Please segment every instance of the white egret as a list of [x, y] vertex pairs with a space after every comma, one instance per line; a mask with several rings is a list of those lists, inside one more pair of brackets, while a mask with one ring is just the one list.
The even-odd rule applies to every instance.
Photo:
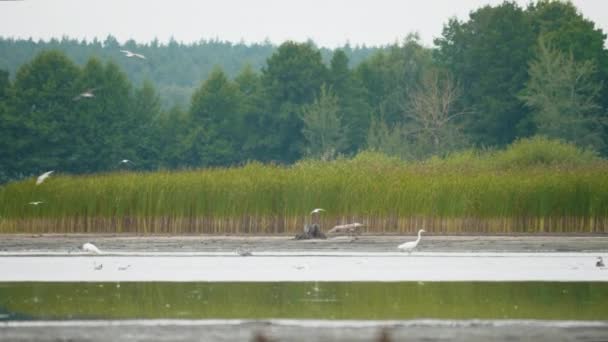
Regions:
[[80, 100], [82, 98], [91, 98], [95, 97], [95, 94], [92, 92], [96, 89], [94, 88], [90, 88], [92, 89], [87, 89], [87, 90], [74, 97], [73, 100], [76, 101]]
[[36, 206], [38, 206], [40, 204], [45, 203], [42, 201], [33, 201], [28, 203], [31, 205]]
[[127, 159], [124, 159], [119, 162], [122, 164], [124, 164], [133, 163], [133, 162]]
[[398, 246], [399, 249], [404, 252], [408, 252], [410, 254], [417, 246], [421, 239], [421, 234], [427, 232], [423, 229], [418, 230], [418, 236], [417, 240], [413, 241], [406, 242]]
[[312, 210], [310, 214], [313, 215], [311, 214], [316, 214], [321, 212], [325, 212], [325, 210], [321, 208], [317, 208], [313, 210], [313, 212]]
[[601, 256], [597, 257], [596, 267], [605, 267], [605, 265]]
[[125, 56], [129, 58], [134, 57], [142, 59], [146, 59], [146, 57], [144, 55], [132, 52], [128, 50], [119, 50], [125, 54]]
[[44, 173], [37, 178], [36, 185], [39, 185], [43, 183], [54, 171], [55, 170], [52, 170]]
[[101, 254], [101, 252], [96, 246], [89, 242], [88, 242], [84, 244], [83, 243], [82, 250], [85, 252], [92, 254]]

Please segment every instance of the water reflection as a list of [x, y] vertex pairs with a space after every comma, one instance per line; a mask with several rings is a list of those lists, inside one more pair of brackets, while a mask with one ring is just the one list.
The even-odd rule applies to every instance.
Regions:
[[347, 319], [402, 319], [425, 318], [452, 319], [550, 319], [573, 320], [608, 320], [608, 283], [520, 282], [315, 282], [223, 283], [126, 282], [122, 283], [32, 283], [0, 283], [0, 320], [25, 319], [99, 319], [144, 318], [236, 318], [253, 319], [276, 318]]

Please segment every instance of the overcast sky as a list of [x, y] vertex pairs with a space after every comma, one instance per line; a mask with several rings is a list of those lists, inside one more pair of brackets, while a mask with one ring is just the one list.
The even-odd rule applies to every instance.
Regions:
[[[139, 42], [147, 42], [155, 38], [165, 42], [172, 36], [179, 41], [188, 42], [214, 38], [231, 41], [260, 42], [268, 39], [274, 43], [280, 43], [289, 39], [299, 41], [311, 39], [321, 46], [334, 47], [348, 41], [352, 44], [381, 45], [391, 43], [401, 39], [411, 32], [418, 32], [425, 44], [431, 45], [433, 38], [440, 35], [444, 23], [453, 15], [465, 20], [469, 12], [485, 4], [500, 4], [502, 0], [301, 0], [225, 0], [213, 1], [191, 0], [42, 0], [0, 1], [0, 37], [45, 39], [65, 36], [90, 39], [97, 37], [103, 40], [110, 33], [122, 42], [131, 38]], [[574, 0], [573, 2], [586, 17], [594, 21], [604, 32], [608, 32], [608, 0]], [[520, 5], [525, 6], [529, 0], [517, 0]]]

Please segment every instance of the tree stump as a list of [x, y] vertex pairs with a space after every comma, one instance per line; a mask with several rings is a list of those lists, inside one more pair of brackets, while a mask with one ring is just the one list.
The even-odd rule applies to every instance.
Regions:
[[321, 231], [320, 226], [319, 224], [305, 224], [303, 231], [303, 233], [298, 234], [295, 236], [295, 240], [321, 239], [326, 239], [326, 235]]

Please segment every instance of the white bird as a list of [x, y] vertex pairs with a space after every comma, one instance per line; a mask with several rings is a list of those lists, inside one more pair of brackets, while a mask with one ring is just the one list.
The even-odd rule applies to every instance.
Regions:
[[240, 256], [251, 256], [253, 255], [251, 251], [238, 247], [235, 252]]
[[605, 267], [605, 265], [601, 256], [597, 257], [596, 267], [601, 267], [599, 268]]
[[322, 212], [325, 212], [325, 210], [321, 208], [317, 208], [310, 212], [311, 215], [314, 214]]
[[101, 252], [96, 246], [89, 242], [88, 242], [84, 244], [83, 243], [82, 250], [85, 252], [93, 254], [101, 254]]
[[127, 159], [124, 159], [119, 162], [122, 164], [126, 164], [130, 163], [133, 164], [133, 162]]
[[38, 206], [40, 204], [45, 203], [42, 201], [33, 201], [28, 203], [31, 205]]
[[54, 171], [55, 170], [52, 170], [44, 173], [37, 178], [36, 185], [39, 185], [43, 183]]
[[73, 98], [74, 101], [80, 100], [82, 98], [91, 98], [95, 97], [95, 94], [92, 92], [96, 89], [94, 88], [90, 88], [92, 89], [87, 89], [87, 90], [81, 93]]
[[126, 57], [130, 57], [128, 58], [134, 57], [142, 59], [146, 59], [146, 57], [144, 55], [132, 52], [128, 50], [119, 50], [124, 53]]
[[421, 239], [421, 234], [427, 232], [423, 229], [418, 230], [418, 236], [417, 240], [413, 241], [406, 242], [398, 246], [399, 249], [404, 252], [408, 252], [410, 254], [417, 246]]

